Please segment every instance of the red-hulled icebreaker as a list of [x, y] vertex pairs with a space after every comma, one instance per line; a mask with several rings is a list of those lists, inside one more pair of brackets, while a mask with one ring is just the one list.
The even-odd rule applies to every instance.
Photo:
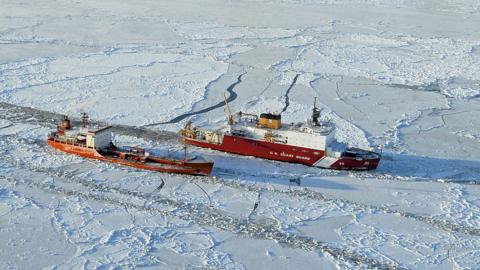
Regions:
[[112, 142], [112, 135], [110, 127], [98, 128], [88, 128], [88, 117], [84, 113], [83, 118], [84, 123], [83, 128], [77, 129], [72, 129], [70, 120], [66, 117], [58, 127], [57, 131], [51, 133], [48, 139], [48, 144], [53, 147], [61, 151], [107, 162], [110, 162], [142, 169], [162, 172], [186, 174], [197, 175], [209, 175], [213, 167], [213, 162], [197, 156], [192, 156], [187, 158], [186, 151], [183, 158], [176, 158], [168, 156], [156, 156], [148, 152], [141, 148], [125, 146], [121, 147], [115, 146]]
[[343, 144], [337, 142], [334, 138], [335, 126], [329, 122], [319, 121], [320, 112], [314, 104], [312, 119], [309, 123], [301, 123], [286, 125], [281, 123], [281, 114], [261, 114], [260, 116], [239, 112], [233, 116], [227, 103], [228, 114], [228, 126], [215, 130], [206, 130], [199, 128], [194, 128], [190, 122], [180, 132], [185, 143], [193, 145], [237, 154], [295, 163], [300, 163], [305, 165], [331, 169], [356, 170], [369, 170], [376, 169], [382, 156], [376, 152], [355, 148], [350, 148]]

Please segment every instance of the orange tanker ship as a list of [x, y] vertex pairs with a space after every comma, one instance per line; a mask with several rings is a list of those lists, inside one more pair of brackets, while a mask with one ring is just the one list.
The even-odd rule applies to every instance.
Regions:
[[186, 152], [183, 159], [168, 157], [162, 157], [153, 155], [138, 147], [118, 147], [113, 144], [112, 139], [112, 134], [110, 130], [111, 126], [95, 129], [88, 129], [88, 118], [85, 113], [82, 118], [83, 120], [83, 128], [73, 130], [70, 121], [67, 116], [58, 127], [57, 131], [51, 133], [48, 139], [48, 144], [53, 147], [64, 152], [79, 155], [83, 157], [105, 161], [147, 170], [162, 172], [196, 175], [210, 175], [214, 162], [198, 156], [187, 157]]

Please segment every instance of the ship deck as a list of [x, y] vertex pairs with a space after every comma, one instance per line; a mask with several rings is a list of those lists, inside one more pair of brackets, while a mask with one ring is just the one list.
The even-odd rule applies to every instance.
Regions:
[[282, 123], [279, 129], [275, 129], [264, 127], [258, 127], [258, 121], [248, 118], [237, 118], [231, 128], [243, 128], [241, 127], [259, 128], [264, 130], [279, 131], [296, 131], [301, 133], [305, 133], [316, 134], [325, 136], [329, 134], [336, 129], [333, 123], [325, 121], [320, 121], [316, 126], [311, 123], [304, 122], [294, 123], [288, 124]]

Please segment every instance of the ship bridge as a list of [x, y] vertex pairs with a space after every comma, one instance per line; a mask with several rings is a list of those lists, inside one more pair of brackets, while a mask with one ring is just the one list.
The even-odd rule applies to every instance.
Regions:
[[318, 122], [317, 124], [309, 123], [310, 124], [303, 123], [299, 123], [292, 125], [289, 126], [289, 130], [292, 130], [304, 133], [317, 135], [321, 135], [326, 136], [333, 132], [335, 128], [334, 124], [330, 122]]

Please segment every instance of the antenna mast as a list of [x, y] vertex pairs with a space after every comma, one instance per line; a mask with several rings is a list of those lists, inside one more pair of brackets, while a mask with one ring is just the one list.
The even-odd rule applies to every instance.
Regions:
[[223, 94], [225, 103], [227, 109], [228, 117], [228, 125], [233, 125], [233, 118], [230, 107], [227, 100], [225, 93]]
[[83, 112], [82, 115], [82, 119], [83, 127], [86, 128], [87, 128], [88, 124], [88, 120], [89, 118], [87, 114], [88, 113]]
[[315, 96], [314, 101], [314, 105], [312, 113], [312, 121], [315, 126], [318, 126], [318, 120], [320, 116], [320, 112], [316, 106], [316, 99], [317, 99]]

